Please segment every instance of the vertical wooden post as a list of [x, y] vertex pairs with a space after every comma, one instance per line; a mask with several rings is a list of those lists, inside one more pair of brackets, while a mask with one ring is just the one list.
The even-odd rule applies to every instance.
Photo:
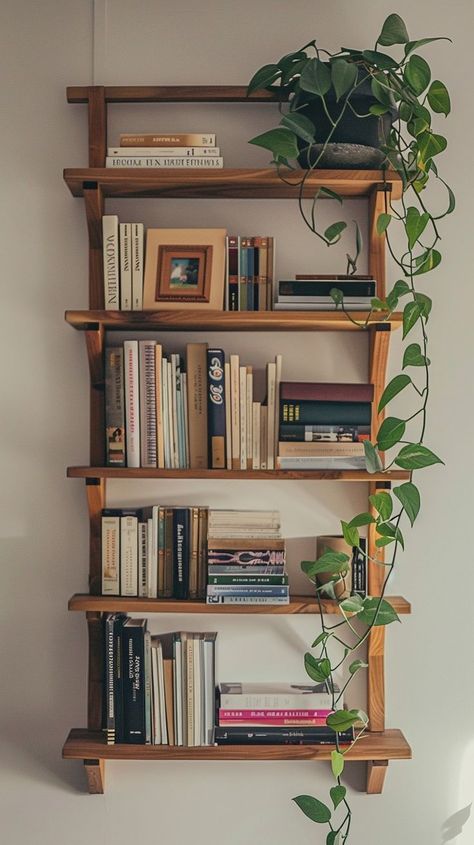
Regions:
[[85, 759], [84, 764], [87, 780], [89, 794], [104, 794], [105, 778], [105, 767], [103, 759]]
[[383, 790], [384, 782], [388, 766], [388, 760], [378, 760], [374, 761], [369, 761], [367, 765], [367, 794], [381, 794]]
[[375, 188], [371, 194], [369, 204], [369, 255], [368, 270], [373, 276], [377, 283], [377, 296], [381, 299], [385, 299], [386, 291], [386, 268], [385, 245], [385, 236], [377, 234], [376, 225], [379, 214], [385, 212], [388, 204], [390, 193], [390, 186], [381, 184]]
[[103, 708], [103, 686], [104, 664], [104, 640], [102, 614], [98, 612], [87, 612], [86, 616], [88, 629], [89, 645], [88, 686], [88, 712], [87, 717], [88, 731], [98, 731], [102, 730]]
[[89, 310], [99, 310], [104, 308], [103, 246], [102, 240], [102, 217], [104, 213], [104, 200], [102, 188], [95, 182], [86, 182], [83, 189], [89, 240]]
[[86, 346], [88, 357], [91, 383], [90, 392], [90, 466], [104, 466], [106, 461], [105, 430], [105, 332], [103, 324], [91, 324], [90, 328], [85, 331]]
[[89, 168], [101, 168], [105, 167], [105, 163], [107, 140], [107, 107], [105, 99], [105, 88], [102, 86], [92, 86], [88, 88], [88, 117], [89, 139]]
[[86, 480], [86, 489], [89, 513], [90, 531], [90, 555], [89, 578], [89, 591], [91, 595], [101, 595], [101, 515], [102, 511], [105, 506], [106, 484], [106, 479], [90, 478]]

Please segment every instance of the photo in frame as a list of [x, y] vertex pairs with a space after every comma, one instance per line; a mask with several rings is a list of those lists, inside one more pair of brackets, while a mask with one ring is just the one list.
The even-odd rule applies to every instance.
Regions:
[[225, 252], [226, 229], [148, 229], [147, 237], [143, 306], [145, 310], [178, 309], [191, 309], [224, 310]]

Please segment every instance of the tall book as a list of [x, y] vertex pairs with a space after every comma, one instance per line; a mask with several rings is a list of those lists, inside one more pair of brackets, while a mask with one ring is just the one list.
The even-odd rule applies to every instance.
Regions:
[[128, 223], [119, 224], [120, 246], [120, 306], [121, 310], [129, 311], [132, 310], [132, 261], [131, 248], [132, 224]]
[[282, 378], [282, 355], [278, 353], [275, 357], [275, 390], [274, 413], [274, 464], [278, 453], [278, 430], [279, 422], [280, 400], [280, 389]]
[[125, 437], [124, 377], [124, 353], [122, 347], [107, 347], [105, 351], [105, 401], [106, 445], [106, 460], [107, 466], [126, 466]]
[[240, 469], [240, 379], [239, 356], [231, 353], [230, 358], [230, 382], [231, 404], [231, 420], [232, 442], [232, 469]]
[[186, 347], [187, 377], [187, 399], [189, 422], [188, 428], [189, 434], [189, 468], [194, 469], [205, 469], [209, 467], [208, 454], [207, 423], [208, 410], [207, 387], [207, 343], [188, 343]]
[[120, 518], [117, 514], [108, 516], [103, 515], [101, 521], [101, 538], [102, 570], [101, 591], [102, 595], [120, 595]]
[[157, 467], [157, 429], [156, 406], [156, 375], [155, 368], [156, 340], [139, 340], [139, 389], [140, 411], [140, 433], [141, 467]]
[[245, 470], [247, 467], [247, 369], [244, 365], [239, 368], [239, 393], [240, 415], [240, 451], [239, 466], [241, 470]]
[[157, 464], [157, 468], [165, 468], [164, 428], [164, 407], [163, 394], [162, 371], [162, 345], [157, 343], [155, 347], [155, 391], [156, 413], [156, 442]]
[[274, 469], [275, 463], [275, 439], [276, 391], [276, 364], [270, 361], [267, 365], [267, 468], [268, 470]]
[[105, 646], [104, 650], [105, 662], [104, 672], [105, 688], [105, 722], [104, 727], [107, 744], [114, 744], [123, 741], [123, 700], [121, 654], [121, 637], [123, 624], [126, 618], [123, 614], [110, 613], [105, 616]]
[[132, 310], [141, 311], [143, 307], [143, 287], [144, 265], [144, 223], [131, 223], [132, 237]]
[[136, 597], [138, 593], [138, 516], [126, 515], [120, 518], [120, 595], [125, 596]]
[[253, 441], [253, 376], [252, 367], [248, 365], [246, 376], [246, 437], [247, 441], [246, 446], [246, 469], [252, 469]]
[[190, 513], [188, 508], [174, 508], [172, 520], [173, 530], [173, 597], [177, 599], [187, 599], [189, 594], [189, 570], [190, 548]]
[[232, 469], [232, 427], [231, 404], [231, 380], [230, 363], [226, 362], [224, 365], [225, 400], [226, 435], [226, 467], [229, 471]]
[[145, 670], [145, 634], [147, 623], [146, 619], [127, 619], [124, 623], [122, 633], [123, 675], [124, 719], [124, 742], [135, 744], [145, 744], [147, 731], [146, 727]]
[[140, 415], [139, 392], [139, 363], [138, 340], [126, 340], [124, 344], [125, 399], [127, 467], [140, 467]]
[[118, 310], [120, 307], [120, 288], [119, 237], [119, 229], [118, 216], [114, 215], [103, 215], [102, 220], [103, 248], [104, 293], [104, 306], [106, 310]]
[[236, 236], [227, 236], [227, 310], [232, 311], [239, 311], [239, 287], [240, 265], [240, 237]]

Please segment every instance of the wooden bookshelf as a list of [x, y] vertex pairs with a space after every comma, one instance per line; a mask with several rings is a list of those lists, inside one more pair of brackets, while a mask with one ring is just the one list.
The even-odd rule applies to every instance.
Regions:
[[67, 470], [67, 477], [73, 478], [134, 479], [165, 479], [248, 480], [319, 480], [332, 481], [375, 482], [379, 481], [387, 483], [409, 479], [410, 475], [409, 471], [401, 470], [391, 470], [370, 474], [364, 470], [262, 470], [168, 469], [146, 468], [70, 466]]

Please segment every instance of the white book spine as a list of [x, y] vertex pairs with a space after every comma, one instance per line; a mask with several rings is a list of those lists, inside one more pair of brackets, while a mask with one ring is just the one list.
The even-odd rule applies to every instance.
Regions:
[[252, 455], [253, 449], [253, 376], [252, 372], [247, 372], [246, 379], [246, 412], [247, 416], [246, 421], [247, 444], [246, 449], [247, 469], [252, 469], [253, 459]]
[[124, 516], [120, 518], [121, 520], [121, 596], [137, 596], [138, 590], [138, 522], [137, 517], [131, 516]]
[[252, 444], [252, 470], [260, 470], [260, 424], [261, 406], [259, 402], [253, 402], [252, 408], [253, 410]]
[[265, 405], [261, 405], [260, 412], [260, 468], [263, 470], [267, 469], [267, 439], [268, 429], [267, 425], [268, 413], [268, 407]]
[[158, 592], [158, 552], [159, 520], [159, 506], [155, 505], [152, 510], [151, 541], [150, 569], [149, 572], [149, 590], [148, 594], [150, 598], [157, 598]]
[[171, 468], [170, 443], [169, 432], [169, 407], [168, 384], [168, 363], [166, 358], [162, 358], [162, 383], [163, 417], [163, 436], [164, 458], [164, 467], [168, 469]]
[[126, 427], [127, 467], [140, 467], [140, 418], [139, 395], [139, 366], [138, 341], [134, 340], [124, 342], [125, 395]]
[[215, 146], [211, 147], [198, 147], [189, 146], [185, 147], [108, 147], [107, 154], [110, 157], [124, 157], [128, 158], [133, 157], [180, 157], [195, 156], [199, 157], [206, 156], [220, 156], [220, 148]]
[[131, 235], [132, 225], [129, 223], [119, 224], [120, 240], [120, 306], [121, 310], [129, 311], [132, 310], [132, 286]]
[[156, 342], [152, 340], [139, 341], [139, 370], [140, 392], [140, 416], [141, 428], [140, 433], [141, 455], [141, 467], [157, 467], [157, 435], [156, 402], [155, 355]]
[[101, 523], [102, 577], [101, 589], [102, 595], [120, 595], [120, 516], [103, 516]]
[[224, 303], [224, 307], [225, 311], [231, 310], [229, 308], [229, 236], [226, 236], [225, 241], [226, 246], [225, 251], [225, 280]]
[[168, 402], [168, 428], [170, 457], [170, 468], [178, 468], [175, 458], [175, 454], [174, 421], [175, 416], [174, 409], [173, 395], [174, 395], [172, 372], [172, 365], [170, 360], [167, 364]]
[[104, 306], [106, 310], [119, 310], [120, 306], [120, 291], [119, 274], [120, 270], [119, 255], [119, 231], [118, 216], [114, 215], [103, 215], [102, 220], [103, 244], [104, 293]]
[[246, 367], [240, 367], [239, 370], [240, 379], [239, 386], [240, 413], [240, 469], [244, 471], [247, 467], [247, 383], [247, 372]]
[[365, 457], [329, 457], [278, 457], [277, 468], [285, 470], [365, 470]]
[[177, 381], [176, 374], [177, 358], [179, 361], [179, 356], [176, 354], [172, 354], [170, 371], [171, 377], [171, 390], [172, 412], [173, 445], [173, 462], [174, 468], [180, 469], [179, 451], [178, 428], [177, 390]]
[[280, 386], [282, 378], [282, 355], [278, 353], [275, 357], [275, 394], [274, 407], [275, 405], [274, 414], [274, 467], [275, 465], [276, 459], [278, 452], [279, 428], [280, 393]]
[[148, 550], [148, 526], [146, 522], [138, 524], [138, 595], [141, 597], [148, 597], [147, 580]]
[[240, 383], [239, 360], [239, 356], [231, 353], [230, 358], [231, 394], [231, 417], [232, 439], [232, 469], [240, 469], [240, 410], [239, 387]]
[[226, 427], [226, 465], [228, 470], [232, 470], [232, 424], [231, 401], [231, 382], [230, 365], [227, 361], [224, 365], [225, 399]]
[[155, 389], [156, 411], [156, 438], [157, 464], [158, 468], [165, 468], [164, 449], [164, 428], [163, 426], [164, 412], [162, 374], [162, 346], [156, 343], [155, 354]]
[[275, 393], [276, 371], [276, 364], [271, 362], [267, 364], [267, 454], [267, 469], [274, 469], [275, 439]]
[[106, 168], [151, 168], [174, 169], [223, 169], [223, 157], [219, 156], [181, 156], [177, 157], [167, 156], [155, 156], [146, 157], [126, 156], [106, 156]]
[[186, 469], [190, 467], [190, 456], [189, 433], [188, 401], [188, 396], [187, 373], [182, 373], [182, 395], [184, 414], [184, 435], [185, 457], [185, 467]]
[[153, 552], [153, 519], [148, 517], [147, 524], [147, 598], [153, 598], [152, 594]]
[[136, 310], [141, 311], [143, 307], [143, 286], [144, 264], [144, 223], [133, 223], [132, 225], [132, 310]]

